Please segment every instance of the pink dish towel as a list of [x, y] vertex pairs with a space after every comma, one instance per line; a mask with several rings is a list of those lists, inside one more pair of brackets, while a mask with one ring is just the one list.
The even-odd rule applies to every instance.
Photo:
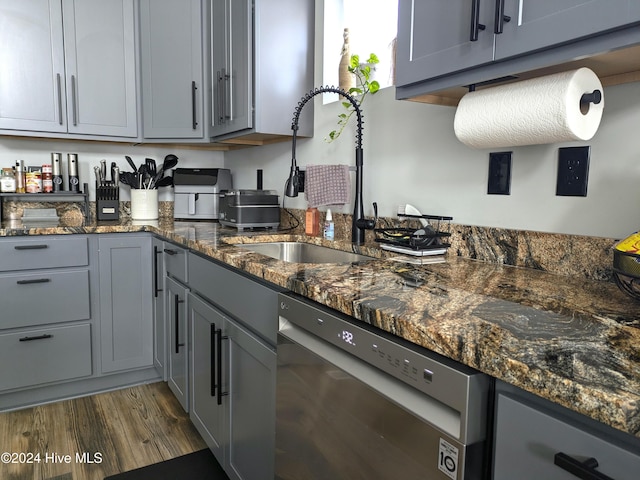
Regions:
[[347, 204], [350, 200], [350, 185], [351, 183], [348, 165], [308, 165], [306, 169], [305, 180], [305, 196], [310, 207], [315, 207], [327, 205], [342, 205]]

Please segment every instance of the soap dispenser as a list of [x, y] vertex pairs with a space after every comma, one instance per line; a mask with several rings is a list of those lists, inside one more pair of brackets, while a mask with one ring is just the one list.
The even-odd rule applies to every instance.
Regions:
[[330, 209], [327, 209], [325, 219], [323, 233], [324, 231], [324, 238], [327, 240], [334, 240], [334, 223], [332, 217], [332, 213]]

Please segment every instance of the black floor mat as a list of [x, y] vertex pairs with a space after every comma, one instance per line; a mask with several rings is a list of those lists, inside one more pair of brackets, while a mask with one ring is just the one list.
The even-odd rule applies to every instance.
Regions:
[[227, 476], [222, 469], [209, 449], [204, 449], [193, 453], [162, 462], [119, 474], [107, 477], [103, 480], [183, 480], [187, 479], [192, 480], [229, 480]]

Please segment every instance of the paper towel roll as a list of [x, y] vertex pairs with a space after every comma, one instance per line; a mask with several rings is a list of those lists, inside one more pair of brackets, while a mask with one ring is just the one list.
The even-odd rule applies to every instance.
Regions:
[[454, 125], [455, 134], [462, 143], [474, 148], [492, 148], [562, 142], [577, 140], [589, 140], [594, 136], [599, 126], [604, 105], [604, 96], [598, 104], [590, 103], [585, 114], [581, 110], [580, 102], [582, 95], [603, 90], [601, 83], [595, 73], [586, 67], [579, 69], [471, 92], [462, 97], [455, 114]]

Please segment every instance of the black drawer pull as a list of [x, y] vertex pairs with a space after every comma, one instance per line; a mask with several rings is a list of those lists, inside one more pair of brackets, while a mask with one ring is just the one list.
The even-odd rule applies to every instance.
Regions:
[[566, 454], [560, 452], [555, 454], [554, 459], [554, 464], [575, 476], [583, 480], [613, 480], [612, 478], [596, 470], [598, 463], [595, 458], [589, 458], [583, 462], [580, 461]]
[[47, 249], [49, 245], [45, 244], [34, 244], [32, 245], [18, 245], [14, 246], [15, 251], [16, 250], [30, 250], [43, 249]]
[[24, 342], [38, 340], [53, 338], [53, 335], [49, 334], [42, 334], [44, 335], [29, 337], [30, 336], [23, 337], [19, 339], [20, 342]]
[[179, 252], [176, 250], [164, 248], [164, 252], [170, 255], [177, 255]]
[[19, 280], [18, 279], [17, 284], [20, 285], [34, 284], [47, 283], [51, 281], [49, 278], [37, 278], [39, 279]]

